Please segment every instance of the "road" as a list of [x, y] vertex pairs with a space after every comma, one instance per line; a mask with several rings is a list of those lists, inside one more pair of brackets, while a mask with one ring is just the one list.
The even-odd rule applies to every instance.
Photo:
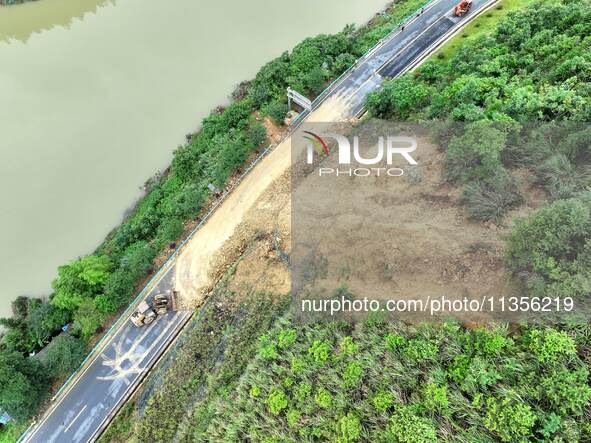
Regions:
[[[59, 398], [42, 419], [21, 438], [21, 442], [53, 443], [94, 441], [120, 407], [141, 381], [191, 315], [191, 311], [178, 311], [158, 318], [152, 325], [136, 328], [127, 319], [117, 328], [101, 350], [90, 360], [85, 369]], [[362, 111], [365, 95], [377, 89], [385, 78], [397, 76], [411, 68], [442, 39], [460, 27], [495, 0], [475, 0], [470, 14], [462, 19], [455, 18], [452, 11], [457, 0], [436, 0], [420, 14], [406, 23], [404, 29], [392, 35], [378, 47], [362, 58], [350, 72], [332, 86], [325, 98], [307, 118], [317, 121], [336, 121], [356, 116]], [[290, 143], [283, 141], [267, 156], [262, 159], [187, 243], [182, 252], [163, 270], [148, 292], [149, 297], [175, 288], [188, 291], [198, 291], [205, 283], [209, 260], [215, 252], [232, 233], [244, 214], [271, 182], [290, 166]]]
[[[154, 363], [191, 314], [188, 310], [164, 314], [148, 327], [137, 328], [126, 320], [103, 349], [99, 356], [88, 365], [80, 377], [61, 398], [52, 411], [41, 420], [22, 441], [31, 442], [84, 442], [93, 440], [105, 422], [118, 408], [126, 393], [133, 389], [140, 378]], [[174, 273], [174, 265], [163, 273], [147, 296], [150, 298], [157, 294], [167, 292], [171, 286]]]

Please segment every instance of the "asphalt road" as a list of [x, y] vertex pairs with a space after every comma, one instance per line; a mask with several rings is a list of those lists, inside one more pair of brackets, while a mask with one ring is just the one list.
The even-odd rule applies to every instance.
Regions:
[[336, 85], [331, 95], [342, 100], [347, 109], [347, 114], [343, 115], [344, 119], [357, 116], [363, 110], [365, 98], [367, 94], [378, 89], [385, 78], [395, 78], [414, 66], [416, 62], [444, 36], [449, 32], [459, 28], [473, 16], [494, 2], [490, 0], [475, 0], [469, 14], [461, 18], [456, 17], [453, 13], [453, 8], [460, 0], [436, 0], [428, 6], [420, 13], [405, 24], [404, 28], [395, 33], [379, 47], [365, 57], [358, 61], [357, 65], [351, 73]]
[[[22, 441], [27, 442], [86, 442], [96, 438], [96, 434], [118, 409], [121, 400], [129, 389], [133, 389], [142, 376], [149, 370], [169, 342], [191, 313], [186, 311], [178, 311], [159, 316], [151, 325], [136, 328], [128, 319], [101, 352], [90, 364], [75, 383], [54, 408]], [[148, 298], [160, 293], [165, 292], [171, 288], [174, 269], [174, 264], [150, 292]]]
[[[26, 434], [22, 437], [21, 442], [55, 443], [94, 441], [120, 407], [129, 394], [140, 382], [191, 314], [185, 310], [160, 316], [152, 325], [137, 328], [126, 320], [107, 343], [102, 352], [91, 361], [81, 375], [42, 419]], [[421, 13], [406, 23], [404, 29], [394, 34], [380, 46], [359, 61], [353, 70], [334, 85], [328, 95], [342, 101], [346, 110], [345, 118], [357, 116], [363, 109], [364, 99], [369, 92], [378, 89], [384, 78], [397, 76], [409, 69], [441, 38], [467, 21], [470, 17], [456, 18], [452, 10], [458, 0], [440, 0], [434, 2]], [[173, 288], [174, 262], [149, 293], [149, 298]], [[490, 4], [494, 0], [475, 0], [469, 16]]]

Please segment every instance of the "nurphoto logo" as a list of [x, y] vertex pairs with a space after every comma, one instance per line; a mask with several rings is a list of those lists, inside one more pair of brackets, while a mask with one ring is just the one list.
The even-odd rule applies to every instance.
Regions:
[[388, 135], [378, 137], [376, 149], [367, 149], [361, 154], [359, 136], [352, 136], [352, 144], [347, 136], [336, 133], [324, 133], [319, 135], [309, 131], [304, 131], [304, 137], [308, 142], [306, 149], [306, 164], [313, 164], [315, 156], [322, 155], [329, 156], [331, 152], [328, 144], [325, 139], [330, 138], [336, 140], [339, 167], [320, 167], [318, 171], [320, 176], [332, 175], [337, 176], [343, 175], [360, 177], [385, 175], [395, 177], [404, 175], [404, 170], [399, 167], [392, 167], [394, 160], [398, 156], [402, 157], [409, 165], [417, 165], [416, 161], [410, 154], [417, 149], [417, 141], [413, 137]]

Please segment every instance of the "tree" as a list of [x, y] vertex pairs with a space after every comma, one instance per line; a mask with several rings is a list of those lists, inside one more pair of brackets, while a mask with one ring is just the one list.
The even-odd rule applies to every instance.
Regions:
[[415, 79], [409, 74], [397, 79], [385, 81], [380, 90], [369, 94], [367, 98], [366, 105], [371, 114], [381, 118], [400, 119], [405, 120], [412, 114], [428, 104], [433, 91], [431, 87]]
[[11, 305], [13, 316], [13, 318], [19, 320], [23, 320], [27, 317], [28, 313], [29, 299], [25, 296], [19, 296], [13, 301]]
[[549, 293], [555, 296], [585, 296], [591, 292], [591, 192], [586, 192], [579, 197], [557, 201], [542, 208], [528, 217], [517, 222], [508, 240], [508, 266], [512, 271], [527, 273], [530, 277], [528, 283], [533, 291], [539, 295]]
[[464, 133], [460, 136], [453, 137], [450, 141], [446, 153], [444, 164], [445, 169], [444, 174], [447, 180], [465, 182], [476, 179], [485, 179], [493, 177], [502, 168], [501, 159], [501, 154], [505, 146], [507, 137], [506, 133], [496, 127], [495, 123], [487, 121], [480, 121], [466, 125]]
[[276, 125], [283, 125], [283, 123], [288, 111], [288, 105], [280, 101], [276, 101], [267, 106], [266, 112]]
[[331, 66], [331, 76], [337, 76], [343, 73], [355, 63], [357, 58], [353, 55], [349, 53], [342, 53], [337, 56]]
[[56, 332], [62, 327], [69, 322], [71, 316], [69, 312], [48, 303], [42, 303], [31, 309], [27, 321], [27, 328], [29, 336], [37, 348], [43, 347]]
[[91, 298], [102, 292], [104, 285], [108, 278], [112, 269], [113, 265], [109, 257], [105, 255], [90, 255], [79, 259], [58, 268], [58, 278], [52, 283], [55, 293], [50, 302], [55, 306], [73, 312], [80, 306], [85, 298]]
[[95, 306], [92, 299], [84, 299], [81, 303], [74, 315], [74, 325], [75, 331], [77, 331], [82, 339], [87, 340], [101, 326], [104, 316]]
[[52, 378], [61, 378], [67, 376], [76, 370], [86, 355], [86, 350], [84, 344], [78, 339], [68, 334], [61, 334], [53, 339], [47, 346], [40, 359], [47, 371], [48, 376]]
[[37, 361], [33, 359], [23, 357], [23, 355], [17, 352], [7, 351], [0, 351], [0, 407], [17, 420], [24, 420], [32, 416], [36, 411], [46, 391], [47, 378], [44, 370], [41, 364]]

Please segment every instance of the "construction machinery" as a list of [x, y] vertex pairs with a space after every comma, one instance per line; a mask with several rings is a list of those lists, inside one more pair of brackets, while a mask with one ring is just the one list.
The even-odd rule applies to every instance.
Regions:
[[137, 310], [132, 314], [130, 319], [133, 324], [138, 327], [152, 323], [159, 315], [164, 315], [168, 310], [171, 299], [165, 294], [159, 294], [154, 296], [150, 303], [146, 300], [143, 300], [138, 306]]
[[455, 16], [460, 17], [468, 13], [471, 8], [473, 0], [461, 0], [460, 3], [459, 3], [455, 6], [454, 11]]

